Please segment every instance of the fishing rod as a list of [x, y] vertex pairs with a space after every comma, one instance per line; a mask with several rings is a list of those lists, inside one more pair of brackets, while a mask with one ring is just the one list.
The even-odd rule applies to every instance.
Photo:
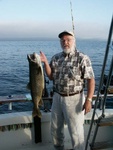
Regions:
[[73, 13], [72, 4], [71, 0], [70, 1], [70, 5], [71, 15], [72, 23], [72, 27], [74, 35], [75, 35], [75, 31], [74, 20]]

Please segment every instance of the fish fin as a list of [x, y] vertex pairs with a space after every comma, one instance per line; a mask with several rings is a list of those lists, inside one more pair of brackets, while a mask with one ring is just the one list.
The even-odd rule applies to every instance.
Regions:
[[43, 105], [43, 101], [41, 97], [39, 104], [39, 106], [42, 106]]
[[29, 91], [31, 89], [30, 82], [29, 82], [26, 87]]
[[37, 70], [37, 75], [41, 74], [41, 67], [39, 66]]
[[32, 116], [34, 117], [37, 116], [40, 118], [42, 117], [42, 115], [40, 111], [39, 107], [37, 108], [33, 108]]

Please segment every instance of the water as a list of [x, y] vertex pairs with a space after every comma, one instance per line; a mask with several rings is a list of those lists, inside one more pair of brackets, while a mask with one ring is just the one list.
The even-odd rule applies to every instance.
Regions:
[[[29, 68], [27, 58], [27, 54], [30, 54], [37, 51], [38, 55], [40, 51], [43, 51], [47, 57], [49, 61], [53, 55], [61, 51], [59, 40], [52, 39], [46, 39], [42, 40], [36, 39], [38, 40], [1, 40], [0, 43], [0, 90], [0, 96], [4, 96], [18, 94], [24, 94], [29, 93], [28, 88], [27, 90], [26, 86], [29, 81]], [[105, 52], [106, 44], [107, 42], [103, 40], [82, 40], [78, 39], [77, 42], [77, 49], [86, 54], [90, 57], [94, 70], [96, 82], [96, 90], [98, 87], [103, 61]], [[21, 110], [30, 110], [30, 108], [22, 107], [29, 104], [25, 103], [27, 104], [21, 103], [22, 104], [19, 103], [17, 107], [17, 104], [14, 104], [15, 111]], [[7, 109], [7, 104], [5, 104], [4, 109], [1, 105], [0, 107], [1, 111], [3, 111]], [[52, 88], [52, 84], [51, 81], [48, 87], [50, 92]], [[109, 68], [109, 61], [106, 69], [106, 73]], [[110, 55], [110, 57], [113, 52], [111, 50]]]

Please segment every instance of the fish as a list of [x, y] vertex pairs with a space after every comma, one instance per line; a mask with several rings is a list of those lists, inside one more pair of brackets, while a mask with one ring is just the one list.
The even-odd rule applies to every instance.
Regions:
[[42, 106], [43, 104], [42, 95], [43, 97], [44, 87], [44, 77], [43, 68], [40, 57], [37, 53], [34, 52], [33, 54], [27, 54], [27, 58], [29, 63], [29, 82], [27, 87], [30, 89], [32, 101], [33, 101], [33, 109], [32, 116], [34, 117], [38, 116], [40, 119], [42, 116], [42, 114], [41, 114], [39, 106]]

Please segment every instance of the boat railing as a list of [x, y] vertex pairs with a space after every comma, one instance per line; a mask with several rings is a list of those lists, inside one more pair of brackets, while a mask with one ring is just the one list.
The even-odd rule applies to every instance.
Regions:
[[[30, 94], [28, 93], [26, 94], [14, 95], [4, 96], [0, 96], [0, 105], [5, 104], [7, 103], [8, 105], [8, 110], [12, 110], [13, 109], [12, 106], [14, 102], [20, 102], [18, 103], [28, 102], [32, 102], [32, 99]], [[98, 100], [98, 108], [101, 109], [102, 109], [103, 100], [104, 96], [104, 94], [101, 94]], [[52, 102], [52, 97], [42, 97], [43, 101], [46, 103], [48, 100], [51, 104]], [[95, 93], [93, 96], [92, 107], [94, 107], [96, 98], [97, 98], [97, 96]], [[108, 94], [107, 97], [109, 98], [113, 98], [113, 94]]]
[[[8, 110], [12, 110], [12, 104], [15, 102], [23, 103], [24, 102], [30, 102], [28, 101], [32, 102], [32, 99], [30, 94], [28, 93], [26, 94], [14, 95], [4, 96], [0, 96], [0, 105], [8, 103]], [[43, 101], [48, 101], [52, 102], [52, 97], [42, 97]]]
[[[106, 48], [104, 59], [102, 69], [100, 80], [99, 87], [97, 93], [96, 99], [94, 107], [94, 109], [92, 117], [90, 126], [86, 141], [86, 143], [85, 150], [87, 150], [88, 146], [88, 143], [92, 148], [94, 145], [95, 139], [97, 134], [98, 128], [98, 126], [94, 134], [94, 136], [92, 140], [91, 145], [89, 142], [90, 140], [91, 133], [92, 129], [95, 116], [97, 107], [98, 105], [99, 98], [100, 96], [103, 83], [105, 71], [105, 68], [107, 64], [108, 56], [110, 48], [112, 50], [110, 45], [112, 45], [113, 48], [112, 38], [113, 28], [113, 15], [112, 18], [109, 32], [108, 39], [107, 43]], [[103, 100], [100, 108], [102, 109], [102, 111], [101, 116], [97, 119], [100, 119], [97, 121], [99, 121], [103, 118], [105, 117], [105, 113], [104, 115], [105, 109], [106, 99], [108, 95], [106, 94], [108, 94], [108, 90], [110, 83], [113, 71], [113, 56], [112, 54], [110, 69], [109, 67], [109, 72], [107, 82], [105, 88]]]

